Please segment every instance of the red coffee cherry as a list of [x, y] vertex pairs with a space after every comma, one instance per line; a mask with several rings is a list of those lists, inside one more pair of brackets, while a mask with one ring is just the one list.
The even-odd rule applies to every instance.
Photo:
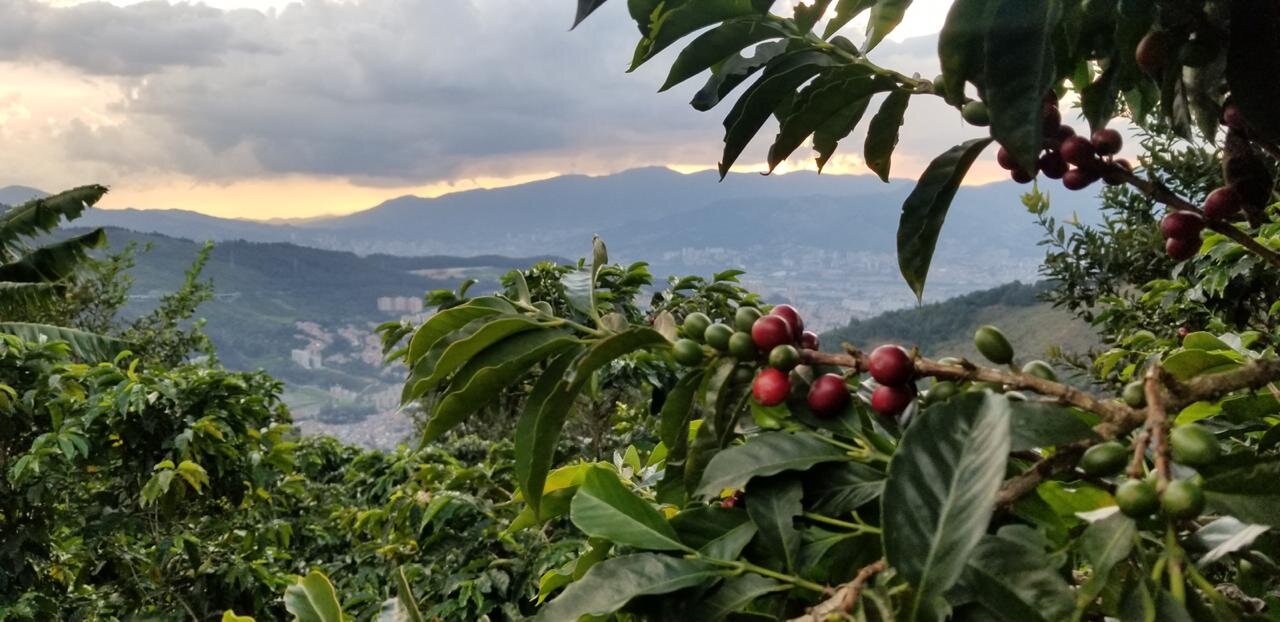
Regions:
[[753, 323], [751, 333], [752, 339], [760, 352], [770, 352], [777, 346], [791, 343], [793, 332], [791, 326], [783, 317], [775, 315], [767, 315], [759, 318]]
[[1070, 190], [1081, 190], [1087, 187], [1097, 180], [1097, 177], [1087, 170], [1083, 168], [1072, 168], [1065, 173], [1062, 180], [1064, 187]]
[[790, 393], [790, 383], [788, 374], [774, 368], [765, 368], [755, 379], [752, 386], [752, 392], [755, 399], [764, 406], [773, 406], [783, 403]]
[[1202, 209], [1206, 218], [1213, 220], [1229, 220], [1235, 217], [1240, 211], [1244, 201], [1238, 191], [1230, 186], [1224, 186], [1215, 190], [1208, 195]]
[[1183, 261], [1189, 259], [1197, 254], [1201, 244], [1199, 238], [1168, 238], [1165, 243], [1165, 248], [1167, 256], [1176, 261]]
[[804, 328], [803, 321], [797, 309], [791, 305], [787, 304], [781, 304], [772, 308], [769, 314], [781, 317], [787, 321], [791, 326], [793, 339], [798, 340], [802, 333]]
[[1122, 138], [1119, 132], [1113, 129], [1104, 128], [1096, 131], [1092, 134], [1091, 142], [1098, 155], [1105, 156], [1113, 155], [1119, 152], [1123, 143]]
[[1063, 141], [1060, 151], [1064, 160], [1070, 164], [1082, 167], [1092, 164], [1096, 158], [1096, 153], [1094, 147], [1090, 141], [1080, 136], [1071, 136]]
[[1171, 238], [1187, 239], [1198, 238], [1205, 225], [1204, 219], [1198, 214], [1188, 211], [1174, 211], [1167, 214], [1161, 221], [1160, 225], [1162, 234], [1166, 239]]
[[881, 385], [873, 391], [871, 399], [871, 407], [874, 411], [883, 416], [895, 416], [903, 412], [911, 403], [916, 395], [911, 387], [903, 386]]
[[1053, 151], [1046, 151], [1039, 159], [1038, 163], [1040, 171], [1047, 177], [1051, 179], [1061, 179], [1067, 171], [1069, 167], [1059, 152]]
[[915, 372], [914, 363], [908, 353], [900, 347], [895, 345], [882, 345], [874, 350], [868, 358], [868, 371], [877, 382], [883, 385], [902, 385], [910, 382]]
[[828, 418], [833, 417], [843, 412], [850, 402], [850, 394], [842, 376], [835, 374], [826, 374], [814, 380], [807, 397], [807, 403], [815, 415], [821, 418]]

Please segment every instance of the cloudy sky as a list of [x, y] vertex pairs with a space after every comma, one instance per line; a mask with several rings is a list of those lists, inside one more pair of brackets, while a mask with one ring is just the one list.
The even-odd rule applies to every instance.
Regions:
[[[568, 32], [574, 0], [207, 0], [195, 3], [164, 0], [1, 0], [0, 5], [0, 185], [21, 184], [54, 190], [92, 181], [111, 185], [108, 206], [192, 209], [218, 215], [256, 218], [293, 217], [356, 211], [401, 194], [437, 195], [462, 189], [503, 185], [568, 173], [604, 174], [638, 166], [665, 165], [685, 172], [713, 168], [718, 160], [724, 107], [702, 114], [686, 105], [699, 79], [664, 94], [655, 93], [678, 45], [633, 75], [624, 72], [638, 34], [621, 0], [610, 2], [577, 30]], [[881, 64], [934, 75], [933, 38], [944, 16], [946, 0], [915, 0], [900, 31], [871, 56]], [[914, 176], [935, 153], [974, 133], [936, 103], [912, 105], [894, 175]], [[827, 169], [837, 173], [861, 173], [859, 135]], [[759, 168], [765, 144], [757, 144], [737, 170]], [[787, 168], [810, 167], [811, 154], [802, 149]], [[847, 35], [859, 41], [864, 21], [849, 26]]]

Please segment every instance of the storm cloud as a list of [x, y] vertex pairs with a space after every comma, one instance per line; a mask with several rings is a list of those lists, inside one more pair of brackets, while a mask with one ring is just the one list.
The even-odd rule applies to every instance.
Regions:
[[[576, 163], [609, 162], [616, 168], [677, 161], [715, 163], [724, 108], [703, 115], [686, 106], [698, 80], [657, 96], [672, 51], [630, 76], [624, 72], [638, 33], [620, 3], [610, 3], [575, 31], [567, 31], [573, 3], [559, 0], [365, 0], [358, 2], [311, 0], [264, 12], [155, 1], [122, 6], [98, 2], [58, 8], [33, 0], [0, 2], [0, 62], [50, 63], [120, 85], [121, 97], [109, 105], [110, 123], [67, 121], [56, 135], [66, 153], [125, 174], [152, 171], [174, 172], [206, 180], [297, 174], [343, 177], [364, 185], [423, 183], [469, 175], [518, 175], [535, 166], [568, 172]], [[911, 63], [927, 65], [931, 45], [916, 43], [896, 51], [887, 43], [885, 54], [903, 54]], [[922, 131], [919, 141], [942, 145], [954, 132]]]

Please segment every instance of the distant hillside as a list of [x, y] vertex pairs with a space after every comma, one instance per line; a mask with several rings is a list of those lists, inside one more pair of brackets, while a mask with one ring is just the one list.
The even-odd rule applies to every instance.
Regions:
[[1100, 344], [1092, 327], [1065, 311], [1056, 309], [1038, 299], [1038, 294], [1051, 286], [1046, 281], [1031, 285], [1014, 282], [996, 288], [975, 292], [937, 303], [888, 312], [866, 320], [853, 320], [847, 326], [822, 334], [822, 342], [827, 350], [838, 350], [843, 341], [869, 350], [883, 343], [897, 343], [908, 347], [916, 346], [927, 356], [958, 355], [981, 361], [971, 337], [979, 325], [992, 324], [1000, 328], [1013, 343], [1021, 361], [1044, 357], [1052, 346], [1068, 352], [1084, 352]]
[[[793, 244], [837, 251], [892, 248], [901, 203], [914, 183], [897, 178], [886, 184], [871, 175], [821, 175], [805, 172], [766, 177], [754, 174], [732, 174], [722, 182], [714, 172], [682, 174], [664, 168], [642, 168], [599, 177], [570, 175], [503, 188], [465, 191], [434, 198], [403, 196], [350, 215], [284, 223], [217, 218], [175, 209], [119, 210], [91, 209], [82, 220], [83, 225], [110, 226], [195, 239], [283, 242], [359, 253], [471, 255], [497, 253], [520, 256], [541, 253], [578, 256], [597, 232], [626, 260], [654, 260], [655, 255], [687, 249], [774, 249]], [[1010, 181], [960, 189], [939, 245], [940, 254], [962, 256], [987, 249], [1020, 257], [1039, 256], [1034, 223], [1018, 199], [1025, 188]], [[1054, 211], [1065, 216], [1077, 210], [1086, 221], [1097, 213], [1087, 193], [1054, 193]]]

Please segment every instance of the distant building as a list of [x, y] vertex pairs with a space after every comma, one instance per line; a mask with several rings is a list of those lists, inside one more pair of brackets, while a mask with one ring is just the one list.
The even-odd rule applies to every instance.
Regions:
[[323, 364], [322, 357], [319, 351], [307, 349], [293, 349], [291, 352], [291, 359], [297, 364], [305, 369], [319, 369], [323, 368]]
[[420, 297], [398, 296], [395, 297], [386, 296], [378, 298], [376, 302], [378, 310], [384, 312], [399, 312], [418, 313], [422, 311], [423, 307], [423, 301]]

